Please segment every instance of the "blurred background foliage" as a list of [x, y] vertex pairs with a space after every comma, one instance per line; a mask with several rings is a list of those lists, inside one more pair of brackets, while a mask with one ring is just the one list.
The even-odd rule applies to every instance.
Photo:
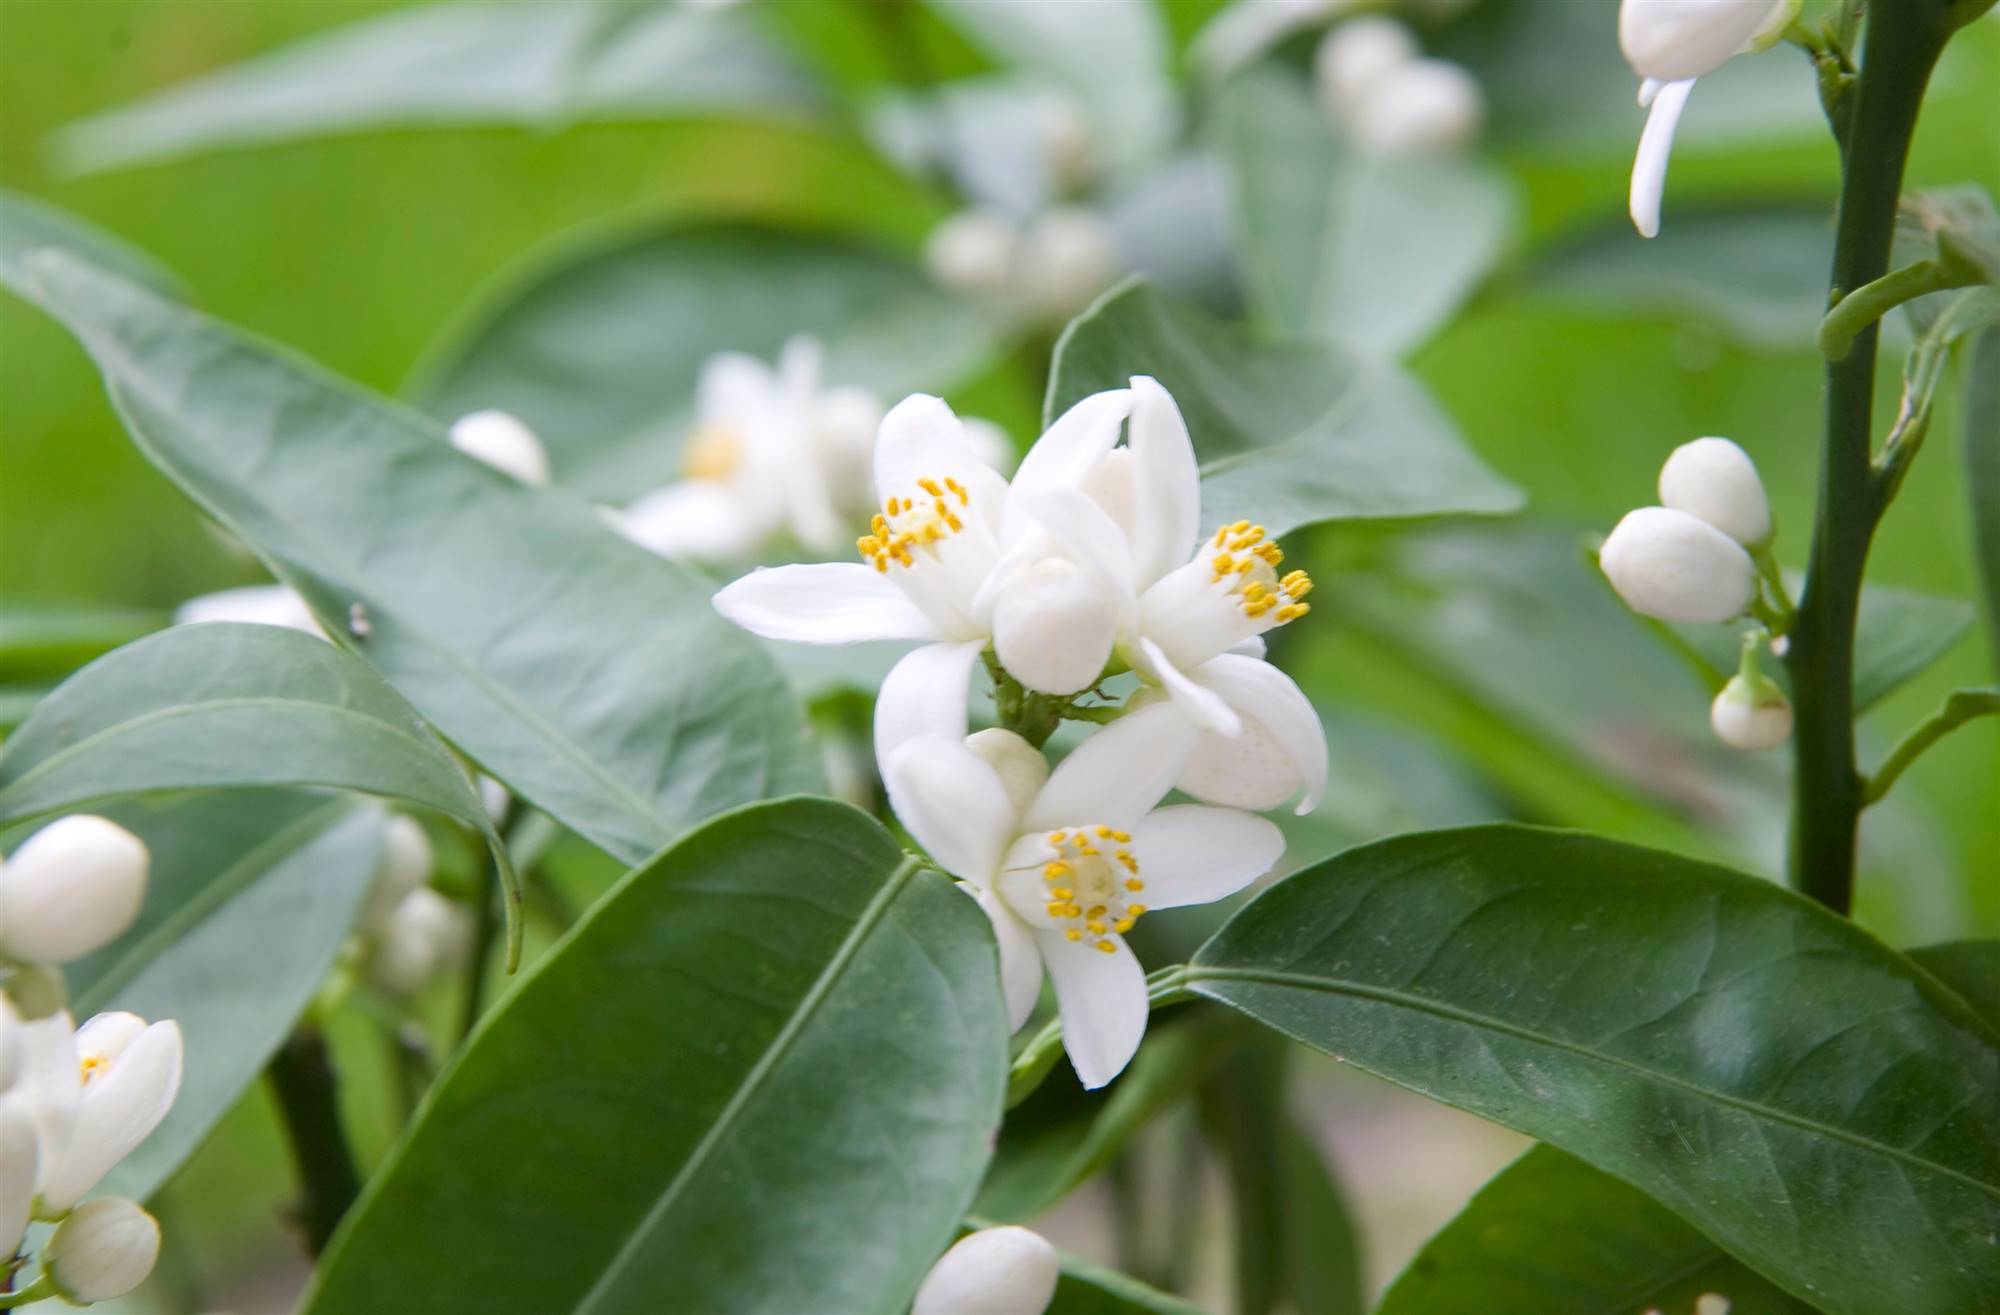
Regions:
[[[1281, 656], [1327, 714], [1336, 784], [1324, 813], [1294, 829], [1294, 861], [1397, 828], [1511, 813], [1701, 852], [1777, 854], [1781, 762], [1732, 763], [1717, 777], [1699, 688], [1589, 576], [1574, 545], [1653, 496], [1653, 476], [1668, 449], [1701, 433], [1733, 436], [1757, 457], [1780, 525], [1779, 556], [1802, 561], [1813, 494], [1822, 371], [1808, 339], [1824, 256], [1799, 249], [1799, 225], [1709, 222], [1748, 207], [1828, 214], [1837, 166], [1795, 51], [1741, 62], [1691, 114], [1658, 247], [1642, 249], [1623, 220], [1626, 175], [1641, 119], [1614, 47], [1556, 44], [1480, 70], [1494, 107], [1490, 154], [1513, 177], [1521, 212], [1498, 274], [1409, 361], [1487, 463], [1528, 491], [1527, 523], [1468, 545], [1340, 524], [1315, 531], [1309, 551], [1330, 599]], [[552, 243], [648, 216], [753, 217], [822, 228], [913, 252], [956, 200], [882, 160], [841, 109], [521, 127], [404, 127], [251, 147], [96, 173], [65, 172], [50, 147], [62, 125], [287, 43], [400, 6], [389, 0], [7, 0], [0, 4], [0, 186], [45, 199], [125, 237], [185, 280], [197, 304], [383, 392], [405, 393], [429, 356]], [[182, 598], [261, 578], [126, 441], [86, 358], [59, 328], [17, 300], [0, 300], [0, 595], [11, 601], [89, 603], [163, 614]], [[1893, 943], [2000, 933], [2000, 724], [1988, 720], [1948, 739], [1914, 768], [1891, 808], [1868, 814], [1859, 916]], [[165, 1287], [198, 1292], [271, 1248], [280, 1140], [255, 1093], [160, 1204], [170, 1238]], [[974, 74], [987, 65], [975, 46], [924, 7], [901, 9], [894, 56], [868, 4], [789, 0], [756, 11], [831, 86], [852, 90]], [[1918, 463], [1876, 541], [1870, 581], [1966, 600], [1977, 592], [1954, 387], [1946, 387], [1932, 452]], [[2000, 22], [1981, 22], [1950, 47], [1915, 142], [1911, 187], [1972, 182], [2000, 193]], [[2000, 660], [1989, 626], [1974, 626], [1935, 666], [1879, 703], [1862, 724], [1866, 762], [1956, 686], [1989, 683]], [[1038, 428], [1047, 342], [1002, 357], [949, 399], [1027, 441]], [[366, 1019], [347, 1018], [348, 1096], [363, 1156], [378, 1158], [394, 1135], [399, 1096]], [[1448, 1203], [1489, 1173], [1514, 1143], [1490, 1139], [1469, 1159], [1379, 1164], [1381, 1139], [1333, 1134], [1349, 1172], [1436, 1176]], [[1530, 10], [1561, 14], [1580, 0], [1486, 0], [1440, 43], [1457, 57]], [[1364, 569], [1418, 554], [1453, 584], [1449, 596], [1397, 597]], [[1733, 119], [1729, 88], [1758, 77], [1795, 83], [1797, 106]], [[1595, 121], [1548, 109], [1534, 93], [1550, 76], [1607, 88]], [[1215, 0], [1163, 0], [1177, 77]], [[573, 842], [553, 865], [579, 907], [615, 870]], [[1564, 741], [1567, 706], [1593, 709], [1589, 742]], [[1899, 345], [1882, 358], [1881, 409], [1894, 407]], [[1501, 697], [1469, 697], [1484, 679]]]

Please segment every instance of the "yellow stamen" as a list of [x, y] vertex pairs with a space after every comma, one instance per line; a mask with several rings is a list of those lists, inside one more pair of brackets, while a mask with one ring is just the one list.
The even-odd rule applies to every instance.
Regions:
[[1104, 953], [1116, 953], [1116, 945], [1110, 941], [1105, 939], [1101, 939], [1095, 942], [1095, 948]]
[[1140, 879], [1134, 877], [1127, 880], [1123, 883], [1125, 890], [1136, 893], [1145, 889], [1145, 883]]

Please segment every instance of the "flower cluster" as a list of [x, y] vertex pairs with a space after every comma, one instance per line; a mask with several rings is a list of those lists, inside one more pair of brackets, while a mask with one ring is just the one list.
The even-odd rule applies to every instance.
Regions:
[[171, 1020], [149, 1024], [131, 1013], [100, 1013], [78, 1028], [61, 1004], [59, 964], [90, 954], [129, 928], [139, 910], [147, 884], [149, 855], [138, 839], [106, 819], [76, 814], [37, 831], [0, 866], [0, 964], [8, 991], [0, 996], [0, 1275], [10, 1280], [27, 1261], [20, 1251], [32, 1220], [56, 1223], [40, 1254], [40, 1273], [18, 1296], [58, 1296], [79, 1304], [120, 1297], [143, 1281], [158, 1257], [158, 1225], [137, 1203], [121, 1198], [82, 1199], [160, 1124], [179, 1090], [183, 1053], [180, 1031]]
[[1703, 437], [1676, 449], [1662, 468], [1658, 483], [1661, 505], [1628, 512], [1607, 538], [1598, 554], [1601, 567], [1617, 592], [1634, 611], [1663, 622], [1728, 623], [1753, 614], [1761, 624], [1745, 633], [1738, 673], [1726, 682], [1711, 705], [1711, 723], [1718, 737], [1736, 749], [1763, 749], [1782, 743], [1790, 734], [1793, 714], [1782, 690], [1758, 669], [1756, 653], [1765, 640], [1781, 645], [1792, 608], [1771, 552], [1774, 528], [1763, 486], [1753, 462], [1737, 444], [1720, 437]]
[[974, 207], [959, 212], [931, 231], [923, 252], [926, 269], [939, 284], [993, 306], [1008, 319], [1031, 325], [1060, 325], [1088, 306], [1125, 268], [1111, 224], [1098, 210], [1082, 205], [1060, 205], [1019, 218], [993, 207]]
[[1317, 47], [1314, 64], [1317, 92], [1327, 112], [1363, 150], [1379, 156], [1447, 155], [1464, 150], [1476, 140], [1486, 115], [1482, 88], [1467, 70], [1451, 61], [1423, 56], [1410, 30], [1392, 18], [1370, 15], [1349, 19], [1330, 30]]
[[377, 987], [394, 996], [411, 996], [431, 981], [463, 962], [471, 951], [472, 932], [466, 908], [429, 885], [435, 864], [429, 837], [415, 820], [398, 814], [385, 826], [383, 855], [355, 923], [367, 979]]
[[[1284, 848], [1278, 828], [1249, 812], [1301, 795], [1301, 813], [1316, 804], [1326, 779], [1326, 742], [1312, 705], [1287, 676], [1263, 660], [1262, 634], [1307, 614], [1311, 584], [1260, 526], [1240, 520], [1209, 530], [1200, 525], [1197, 465], [1186, 426], [1171, 396], [1153, 379], [1135, 376], [1127, 387], [1085, 397], [1055, 421], [1025, 457], [1011, 483], [977, 457], [959, 420], [939, 398], [913, 395], [885, 416], [872, 457], [878, 512], [856, 546], [861, 562], [803, 564], [756, 570], [718, 593], [721, 614], [767, 639], [837, 644], [876, 640], [921, 641], [890, 672], [877, 696], [875, 759], [898, 817], [935, 860], [976, 897], [994, 925], [1011, 1022], [1018, 1028], [1036, 1004], [1044, 971], [1054, 982], [1068, 1053], [1086, 1087], [1107, 1084], [1135, 1053], [1148, 1015], [1144, 975], [1123, 937], [1149, 910], [1219, 900], [1271, 869]], [[992, 676], [1000, 727], [967, 734], [971, 671], [983, 661]], [[1052, 770], [1039, 747], [1066, 718], [1101, 725]], [[1130, 673], [1139, 689], [1121, 705], [1109, 700], [1103, 682]], [[1176, 787], [1200, 803], [1161, 806]]]

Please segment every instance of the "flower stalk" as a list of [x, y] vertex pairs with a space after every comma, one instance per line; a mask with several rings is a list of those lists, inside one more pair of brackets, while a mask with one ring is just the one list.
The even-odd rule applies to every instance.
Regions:
[[301, 1027], [272, 1058], [268, 1070], [303, 1189], [300, 1212], [310, 1255], [319, 1257], [359, 1191], [359, 1178], [338, 1111], [336, 1081], [323, 1035], [310, 1024]]

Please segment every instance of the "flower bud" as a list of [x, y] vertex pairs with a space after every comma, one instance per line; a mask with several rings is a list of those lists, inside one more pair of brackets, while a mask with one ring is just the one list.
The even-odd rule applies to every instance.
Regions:
[[383, 989], [397, 995], [412, 995], [440, 973], [449, 969], [470, 948], [466, 909], [426, 885], [411, 892], [396, 908], [381, 930], [368, 964], [369, 979]]
[[975, 733], [965, 738], [965, 745], [995, 770], [1017, 815], [1024, 815], [1047, 780], [1049, 769], [1044, 755], [1015, 732], [992, 727]]
[[1627, 61], [1640, 77], [1670, 82], [1705, 76], [1736, 55], [1767, 48], [1776, 41], [1799, 8], [1800, 0], [1622, 0], [1619, 15], [1619, 41]]
[[1616, 591], [1634, 611], [1667, 622], [1723, 622], [1745, 614], [1757, 593], [1755, 567], [1745, 549], [1732, 538], [1690, 514], [1662, 507], [1646, 507], [1628, 513], [1613, 530], [1600, 551], [1600, 565]]
[[1484, 95], [1473, 76], [1457, 64], [1437, 59], [1419, 59], [1394, 68], [1374, 83], [1372, 92], [1350, 119], [1350, 128], [1359, 146], [1376, 155], [1397, 156], [1449, 154], [1467, 149], [1477, 138], [1484, 120]]
[[1766, 545], [1771, 537], [1772, 523], [1766, 494], [1752, 459], [1737, 445], [1726, 438], [1704, 437], [1676, 448], [1661, 470], [1658, 488], [1662, 506], [1693, 515], [1753, 550]]
[[150, 855], [138, 837], [102, 817], [72, 814], [37, 831], [0, 866], [0, 956], [28, 962], [59, 963], [76, 959], [108, 943], [131, 925], [140, 910], [147, 883]]
[[1049, 209], [1036, 218], [1022, 234], [1020, 290], [1027, 313], [1053, 320], [1066, 319], [1078, 312], [1118, 276], [1118, 256], [1114, 236], [1108, 222], [1094, 210], [1074, 206]]
[[1027, 568], [1008, 582], [996, 607], [993, 620], [995, 652], [1007, 672], [1031, 690], [1054, 695], [1075, 694], [1096, 682], [1110, 658], [1116, 629], [1115, 605], [1095, 578], [1064, 558], [1048, 557]]
[[1038, 1234], [1018, 1226], [1002, 1226], [971, 1233], [951, 1247], [926, 1276], [916, 1296], [911, 1315], [1042, 1315], [1052, 1300], [1060, 1274], [1055, 1249]]
[[187, 624], [215, 621], [281, 626], [323, 638], [324, 633], [300, 596], [288, 586], [274, 584], [242, 587], [202, 595], [186, 600], [175, 610], [175, 624]]
[[25, 1100], [0, 1097], [0, 1264], [17, 1253], [30, 1221], [39, 1161], [39, 1134], [36, 1122]]
[[995, 297], [1007, 291], [1011, 282], [1018, 235], [1014, 224], [994, 211], [971, 209], [948, 218], [930, 233], [923, 250], [924, 267], [939, 284], [960, 292]]
[[434, 869], [434, 854], [428, 835], [416, 820], [400, 813], [389, 818], [384, 828], [383, 851], [357, 918], [357, 928], [366, 934], [378, 933], [409, 894], [428, 883]]
[[24, 1021], [7, 994], [0, 994], [0, 1096], [4, 1096], [24, 1075], [27, 1058], [23, 1031]]
[[181, 1083], [184, 1047], [180, 1030], [172, 1020], [149, 1024], [129, 1013], [106, 1013], [92, 1018], [74, 1034], [74, 1051], [83, 1073], [74, 1113], [59, 1146], [43, 1144], [44, 1168], [40, 1191], [45, 1209], [53, 1213], [67, 1212], [119, 1162], [147, 1138], [169, 1111]]
[[1719, 739], [1731, 747], [1751, 751], [1776, 747], [1789, 739], [1793, 724], [1792, 708], [1781, 688], [1767, 678], [1753, 672], [1747, 677], [1740, 673], [1732, 677], [1713, 700], [1710, 717], [1711, 725]]
[[44, 1264], [60, 1294], [74, 1302], [88, 1303], [118, 1298], [135, 1289], [151, 1272], [157, 1260], [161, 1234], [154, 1218], [130, 1199], [111, 1197], [90, 1201], [74, 1210], [57, 1226], [43, 1254]]
[[1418, 58], [1421, 52], [1409, 29], [1393, 19], [1372, 15], [1353, 18], [1331, 29], [1316, 48], [1314, 60], [1315, 85], [1326, 112], [1345, 122], [1359, 114], [1380, 83], [1394, 71]]
[[485, 410], [463, 416], [452, 424], [449, 432], [451, 444], [460, 451], [527, 485], [546, 486], [551, 478], [550, 464], [543, 444], [523, 422], [508, 413], [496, 410]]

